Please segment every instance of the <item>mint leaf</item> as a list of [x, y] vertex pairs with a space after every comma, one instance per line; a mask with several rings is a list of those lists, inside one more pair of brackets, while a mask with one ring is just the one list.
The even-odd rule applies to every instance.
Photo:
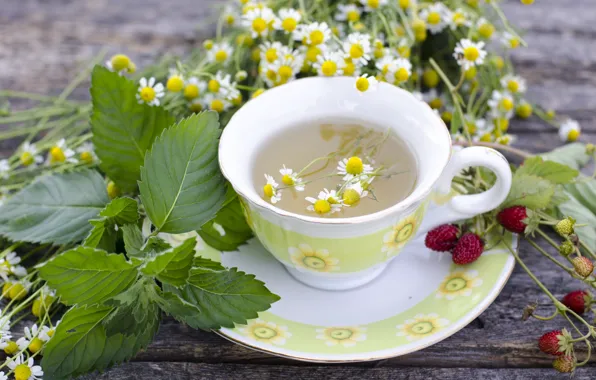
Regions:
[[222, 208], [213, 220], [205, 224], [198, 232], [202, 239], [210, 246], [218, 250], [225, 251], [234, 251], [252, 237], [252, 231], [248, 225], [244, 216], [241, 204], [237, 197], [235, 199]]
[[516, 174], [513, 178], [512, 186], [509, 194], [505, 201], [501, 206], [503, 208], [516, 205], [524, 206], [533, 210], [542, 209], [548, 207], [555, 192], [555, 185], [549, 181], [534, 175], [516, 173]]
[[44, 371], [44, 379], [63, 379], [84, 374], [95, 369], [95, 363], [102, 355], [106, 346], [106, 332], [101, 322], [112, 312], [113, 308], [105, 306], [95, 306], [81, 307], [77, 306], [72, 308], [64, 314], [61, 322], [56, 329], [55, 334], [45, 347], [41, 364]]
[[122, 226], [123, 238], [125, 246], [126, 253], [131, 257], [143, 257], [144, 255], [141, 251], [144, 243], [144, 239], [141, 230], [137, 225], [129, 224]]
[[225, 189], [223, 177], [220, 172], [217, 161], [217, 144], [220, 133], [217, 112], [205, 112], [200, 114], [191, 116], [165, 131], [155, 142], [145, 158], [144, 165], [141, 169], [141, 180], [139, 184], [141, 200], [151, 221], [160, 232], [177, 234], [197, 230], [205, 223], [214, 217], [221, 207], [225, 197]]
[[547, 153], [541, 154], [542, 158], [566, 165], [573, 169], [579, 170], [590, 161], [590, 156], [586, 154], [585, 144], [579, 143], [571, 143], [555, 149], [552, 151]]
[[516, 174], [520, 175], [522, 174], [535, 175], [556, 184], [563, 184], [572, 182], [579, 174], [579, 171], [571, 168], [569, 166], [552, 161], [545, 161], [542, 157], [534, 156], [524, 161], [523, 165], [518, 168]]
[[148, 276], [156, 277], [159, 281], [175, 286], [181, 286], [185, 284], [189, 274], [189, 271], [192, 265], [195, 252], [196, 238], [190, 238], [185, 241], [179, 246], [160, 253], [153, 257], [146, 259], [145, 265], [141, 270], [142, 273]]
[[137, 276], [137, 269], [125, 259], [124, 255], [114, 254], [109, 254], [104, 251], [80, 246], [54, 257], [39, 268], [41, 277], [46, 280], [49, 286], [56, 290], [62, 302], [68, 305], [78, 304], [83, 305], [89, 305], [102, 302], [119, 294], [131, 286]]
[[255, 279], [254, 275], [247, 274], [234, 268], [227, 270], [217, 263], [207, 259], [196, 258], [186, 285], [179, 289], [169, 285], [164, 286], [165, 294], [170, 293], [179, 297], [167, 296], [161, 300], [162, 308], [179, 320], [194, 328], [207, 329], [218, 329], [222, 327], [233, 327], [235, 323], [245, 324], [248, 319], [256, 318], [259, 312], [269, 309], [271, 304], [279, 300], [278, 296], [270, 292], [261, 281]]
[[92, 98], [93, 112], [91, 118], [91, 127], [96, 153], [101, 161], [100, 168], [125, 192], [132, 192], [136, 190], [142, 164], [146, 152], [152, 144], [155, 138], [166, 128], [174, 123], [174, 119], [161, 107], [154, 107], [138, 103], [136, 96], [138, 84], [103, 67], [97, 65], [92, 72], [90, 93]]
[[83, 244], [84, 245], [90, 247], [102, 249], [110, 252], [115, 251], [116, 241], [118, 237], [117, 226], [129, 223], [135, 223], [139, 218], [137, 201], [131, 198], [124, 197], [115, 199], [108, 204], [100, 213], [101, 218], [89, 221], [93, 227]]
[[91, 228], [88, 221], [98, 215], [101, 210], [109, 201], [102, 177], [95, 170], [83, 170], [74, 172], [43, 176], [23, 189], [6, 201], [0, 209], [0, 235], [14, 241], [21, 241], [39, 243], [65, 244], [80, 241], [87, 235]]

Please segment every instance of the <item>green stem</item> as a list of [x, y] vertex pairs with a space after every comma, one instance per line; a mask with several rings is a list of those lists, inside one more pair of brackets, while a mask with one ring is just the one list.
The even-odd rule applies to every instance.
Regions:
[[573, 269], [568, 268], [559, 262], [544, 250], [537, 244], [532, 240], [528, 239], [526, 239], [532, 246], [551, 261], [571, 275], [574, 273]]
[[555, 309], [554, 313], [551, 315], [547, 317], [540, 316], [535, 314], [532, 314], [532, 318], [533, 316], [534, 318], [542, 321], [546, 321], [554, 319], [559, 313], [559, 309]]

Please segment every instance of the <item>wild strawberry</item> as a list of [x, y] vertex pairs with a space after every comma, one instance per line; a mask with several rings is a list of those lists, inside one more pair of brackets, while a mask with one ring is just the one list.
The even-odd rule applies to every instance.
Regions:
[[587, 311], [592, 301], [590, 293], [581, 290], [577, 290], [569, 293], [562, 299], [562, 303], [573, 311], [578, 314], [582, 314]]
[[460, 238], [452, 252], [452, 258], [454, 263], [457, 264], [462, 265], [471, 263], [475, 261], [480, 257], [483, 252], [484, 248], [484, 243], [480, 237], [473, 233], [469, 232], [466, 233]]
[[548, 354], [555, 355], [559, 356], [570, 352], [572, 343], [568, 342], [571, 338], [571, 337], [567, 330], [563, 329], [564, 330], [554, 330], [547, 333], [540, 337], [538, 343], [539, 349], [543, 352]]
[[425, 243], [426, 247], [432, 250], [442, 252], [451, 251], [455, 246], [458, 240], [459, 228], [455, 225], [442, 225], [435, 228], [428, 232], [425, 239]]
[[568, 256], [572, 253], [575, 252], [575, 246], [571, 241], [567, 240], [565, 240], [559, 247], [558, 249], [562, 256]]
[[563, 355], [558, 357], [554, 360], [552, 364], [554, 369], [561, 373], [570, 373], [574, 371], [576, 365], [576, 361], [574, 357], [570, 355]]
[[524, 220], [527, 216], [527, 209], [523, 206], [513, 206], [504, 209], [497, 214], [497, 219], [502, 226], [506, 229], [512, 232], [520, 234], [524, 233], [526, 227], [526, 223], [524, 223]]
[[594, 265], [591, 260], [585, 257], [580, 256], [575, 258], [572, 261], [573, 266], [577, 274], [584, 278], [588, 277], [593, 271], [594, 269]]
[[568, 217], [564, 219], [563, 219], [556, 224], [554, 228], [557, 233], [564, 237], [568, 236], [574, 233], [574, 226], [576, 221], [572, 217]]

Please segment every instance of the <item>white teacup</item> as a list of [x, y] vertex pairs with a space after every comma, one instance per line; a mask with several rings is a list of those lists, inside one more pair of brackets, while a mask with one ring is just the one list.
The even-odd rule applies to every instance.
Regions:
[[[441, 119], [429, 106], [406, 91], [382, 82], [376, 91], [360, 94], [354, 87], [354, 78], [345, 77], [323, 78], [314, 77], [295, 81], [270, 90], [250, 101], [237, 112], [226, 126], [220, 139], [219, 160], [222, 172], [240, 196], [248, 222], [256, 235], [266, 248], [286, 267], [290, 274], [303, 283], [320, 289], [341, 290], [356, 287], [373, 280], [416, 234], [424, 232], [438, 225], [469, 218], [496, 208], [504, 201], [510, 189], [512, 175], [507, 160], [495, 150], [482, 147], [466, 148], [453, 154], [449, 131]], [[256, 154], [268, 139], [293, 126], [322, 120], [347, 120], [351, 122], [389, 127], [409, 146], [417, 161], [417, 183], [411, 194], [399, 203], [376, 213], [352, 218], [325, 218], [301, 215], [284, 211], [261, 198], [262, 184], [253, 183], [253, 170]], [[493, 171], [497, 179], [495, 185], [483, 194], [450, 196], [452, 178], [462, 170], [471, 166], [483, 166]], [[443, 204], [442, 208], [432, 207], [436, 203]]]

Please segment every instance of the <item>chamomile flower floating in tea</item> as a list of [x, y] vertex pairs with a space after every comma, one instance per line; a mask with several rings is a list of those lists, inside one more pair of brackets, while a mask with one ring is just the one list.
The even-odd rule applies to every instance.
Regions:
[[333, 203], [331, 201], [336, 199], [332, 197], [329, 197], [327, 193], [323, 191], [319, 193], [318, 198], [308, 197], [304, 198], [312, 205], [307, 206], [307, 210], [314, 212], [320, 215], [325, 215], [341, 211], [342, 206], [343, 206], [341, 202]]
[[282, 176], [281, 180], [284, 185], [293, 187], [297, 191], [304, 191], [305, 185], [303, 179], [299, 178], [297, 173], [295, 173], [292, 169], [284, 167], [279, 171]]
[[265, 174], [265, 177], [267, 182], [263, 188], [263, 194], [273, 205], [281, 200], [281, 192], [278, 188], [279, 186], [272, 176]]
[[355, 156], [348, 158], [344, 158], [343, 160], [339, 161], [337, 166], [338, 174], [343, 176], [343, 181], [349, 181], [358, 176], [366, 178], [366, 177], [373, 172], [373, 167], [368, 164], [364, 164], [362, 158]]

